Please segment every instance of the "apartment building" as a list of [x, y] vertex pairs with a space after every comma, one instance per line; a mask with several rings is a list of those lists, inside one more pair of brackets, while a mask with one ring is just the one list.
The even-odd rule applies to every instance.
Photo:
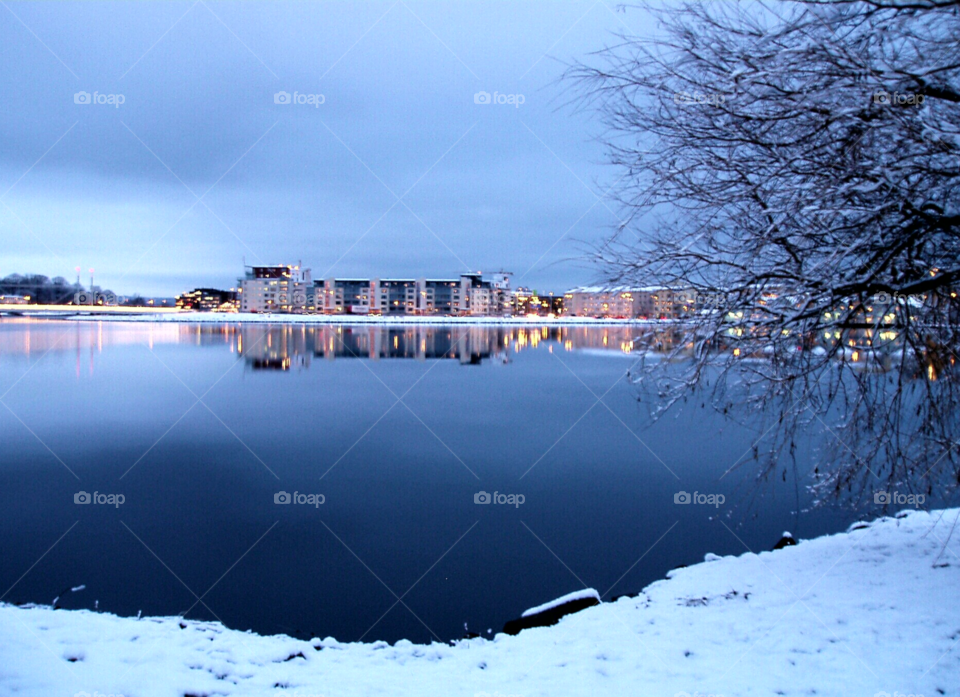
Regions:
[[314, 282], [315, 303], [316, 311], [328, 314], [370, 314], [373, 307], [372, 300], [373, 296], [370, 279], [342, 279], [331, 278]]
[[651, 301], [651, 289], [644, 289], [621, 286], [610, 287], [596, 286], [587, 286], [571, 289], [564, 294], [564, 304], [569, 314], [576, 316], [611, 318], [634, 318], [648, 315]]
[[437, 315], [452, 316], [459, 315], [465, 307], [466, 302], [465, 297], [460, 279], [430, 279], [422, 278], [417, 280], [419, 287], [417, 296], [418, 300], [418, 314], [427, 315]]
[[510, 285], [511, 274], [503, 271], [493, 274], [491, 281], [484, 279], [480, 273], [465, 273], [456, 278], [372, 278], [329, 278], [313, 282], [310, 269], [289, 265], [245, 266], [245, 277], [239, 280], [238, 301], [241, 312], [274, 312], [377, 315], [508, 316], [514, 313], [515, 305]]
[[556, 296], [552, 293], [541, 295], [537, 291], [526, 288], [518, 288], [512, 297], [514, 313], [523, 316], [559, 317], [565, 313], [565, 296]]
[[376, 278], [371, 281], [370, 286], [372, 302], [370, 310], [376, 314], [386, 315], [417, 315], [418, 295], [418, 282], [414, 279], [382, 279]]
[[564, 301], [567, 312], [575, 316], [610, 318], [675, 319], [695, 312], [696, 292], [658, 287], [604, 286], [591, 286], [571, 289], [564, 294]]
[[245, 277], [238, 280], [239, 286], [240, 311], [255, 313], [271, 312], [294, 313], [317, 312], [311, 272], [310, 268], [304, 269], [299, 265], [245, 266]]
[[233, 290], [223, 290], [211, 288], [197, 288], [176, 297], [175, 306], [180, 309], [208, 312], [236, 312], [238, 308], [238, 293]]

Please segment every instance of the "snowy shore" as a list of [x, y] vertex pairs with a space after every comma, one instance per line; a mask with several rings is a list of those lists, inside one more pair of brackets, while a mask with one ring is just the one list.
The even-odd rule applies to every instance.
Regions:
[[287, 697], [359, 695], [550, 695], [610, 695], [668, 697], [679, 695], [833, 695], [845, 697], [960, 696], [960, 529], [956, 530], [960, 509], [930, 512], [918, 511], [855, 525], [846, 533], [804, 541], [779, 551], [720, 558], [708, 554], [706, 562], [674, 571], [633, 598], [623, 598], [566, 616], [557, 626], [525, 630], [518, 635], [466, 640], [455, 644], [342, 644], [331, 638], [301, 641], [285, 636], [264, 637], [180, 618], [119, 618], [112, 615], [0, 604], [0, 695], [123, 695], [127, 697], [203, 695], [283, 695]]

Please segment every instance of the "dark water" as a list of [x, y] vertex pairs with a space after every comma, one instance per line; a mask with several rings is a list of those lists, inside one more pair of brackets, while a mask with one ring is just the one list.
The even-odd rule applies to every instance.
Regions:
[[[629, 328], [309, 328], [275, 325], [201, 327], [193, 325], [2, 320], [0, 324], [0, 587], [4, 602], [51, 602], [66, 586], [87, 586], [61, 600], [64, 607], [97, 607], [122, 615], [188, 615], [262, 633], [333, 636], [341, 640], [449, 640], [470, 631], [497, 630], [525, 609], [587, 585], [610, 597], [639, 590], [677, 565], [698, 562], [705, 553], [735, 554], [770, 549], [785, 528], [804, 538], [841, 530], [852, 520], [849, 513], [825, 508], [803, 513], [810, 501], [795, 477], [757, 486], [747, 451], [759, 435], [693, 406], [645, 429], [645, 410], [624, 375], [632, 364]], [[673, 503], [679, 491], [725, 495], [723, 506]], [[523, 504], [475, 504], [480, 491], [524, 497]], [[274, 503], [277, 493], [324, 496], [322, 505]], [[124, 497], [121, 504], [73, 502], [80, 491]]]

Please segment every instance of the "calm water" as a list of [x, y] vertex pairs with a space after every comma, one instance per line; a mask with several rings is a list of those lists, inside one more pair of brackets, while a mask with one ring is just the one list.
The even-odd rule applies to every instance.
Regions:
[[[0, 585], [4, 601], [50, 603], [65, 587], [86, 585], [62, 600], [63, 607], [97, 607], [122, 615], [169, 615], [189, 610], [188, 618], [219, 619], [232, 628], [353, 640], [446, 639], [501, 626], [525, 609], [587, 585], [610, 597], [638, 591], [676, 566], [700, 561], [705, 553], [732, 554], [770, 549], [785, 528], [805, 537], [841, 530], [851, 521], [849, 513], [824, 509], [797, 515], [810, 504], [795, 478], [757, 486], [746, 452], [759, 436], [694, 406], [645, 429], [645, 408], [624, 376], [632, 362], [629, 329], [287, 327], [279, 325], [201, 327], [195, 325], [4, 320], [0, 321]], [[674, 504], [679, 491], [725, 495], [723, 506]], [[479, 491], [524, 497], [521, 505], [474, 503]], [[322, 505], [274, 503], [279, 492], [324, 496]], [[80, 491], [124, 497], [121, 505], [74, 503]], [[719, 477], [742, 458], [746, 465]]]

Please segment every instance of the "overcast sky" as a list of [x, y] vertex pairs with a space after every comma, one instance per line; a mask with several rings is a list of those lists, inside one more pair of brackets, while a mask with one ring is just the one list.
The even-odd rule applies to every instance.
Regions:
[[[403, 2], [364, 3], [5, 3], [0, 12], [0, 275], [31, 272], [74, 277], [74, 267], [95, 268], [98, 284], [126, 294], [172, 295], [197, 285], [232, 286], [246, 263], [295, 263], [301, 259], [316, 276], [448, 276], [467, 270], [513, 270], [516, 283], [554, 292], [594, 279], [584, 262], [563, 261], [578, 254], [577, 240], [595, 239], [616, 222], [613, 204], [599, 198], [617, 174], [604, 163], [594, 116], [573, 112], [556, 82], [565, 61], [583, 58], [612, 40], [614, 31], [646, 32], [646, 17], [637, 10], [618, 10], [612, 2]], [[489, 92], [491, 104], [476, 104], [475, 94]], [[288, 92], [291, 103], [276, 103], [277, 92]], [[90, 94], [90, 103], [78, 103], [77, 92]]]

